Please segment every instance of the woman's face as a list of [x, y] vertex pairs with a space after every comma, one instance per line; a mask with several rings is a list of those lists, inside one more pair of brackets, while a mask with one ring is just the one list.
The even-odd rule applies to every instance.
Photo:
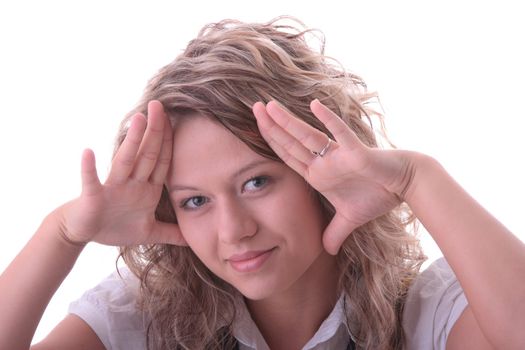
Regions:
[[[246, 297], [253, 300], [259, 300], [287, 290], [299, 280], [304, 280], [308, 270], [319, 272], [319, 268], [312, 268], [324, 253], [321, 237], [325, 223], [319, 202], [302, 178], [285, 164], [267, 159], [254, 152], [220, 124], [198, 115], [182, 118], [175, 128], [174, 139], [173, 160], [167, 183], [172, 203], [175, 210], [181, 231], [188, 245], [204, 264], [215, 274], [235, 287]], [[308, 280], [317, 278], [311, 275]]]

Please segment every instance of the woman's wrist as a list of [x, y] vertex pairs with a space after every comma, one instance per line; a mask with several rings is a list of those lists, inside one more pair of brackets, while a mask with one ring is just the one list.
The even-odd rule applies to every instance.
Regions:
[[441, 164], [434, 158], [425, 154], [417, 152], [408, 152], [406, 158], [406, 168], [404, 173], [403, 186], [398, 196], [405, 202], [410, 205], [414, 201], [417, 196], [418, 189], [419, 189], [423, 186], [431, 185], [432, 181], [431, 177], [436, 176], [439, 172], [439, 170], [443, 170]]
[[88, 242], [80, 242], [72, 239], [70, 233], [67, 228], [66, 221], [64, 214], [65, 207], [69, 204], [67, 203], [56, 209], [47, 216], [44, 220], [43, 225], [49, 225], [51, 229], [49, 231], [56, 240], [62, 245], [73, 248], [78, 249], [82, 249], [86, 246]]

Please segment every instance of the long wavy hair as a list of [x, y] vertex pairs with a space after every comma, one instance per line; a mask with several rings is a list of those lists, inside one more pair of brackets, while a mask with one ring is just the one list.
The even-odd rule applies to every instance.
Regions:
[[[277, 100], [304, 121], [331, 136], [328, 131], [310, 111], [309, 104], [316, 97], [343, 119], [365, 144], [371, 147], [379, 147], [373, 120], [378, 120], [383, 131], [383, 116], [374, 107], [378, 97], [369, 91], [361, 77], [346, 71], [338, 62], [324, 55], [324, 37], [320, 31], [306, 28], [300, 21], [290, 17], [280, 17], [267, 23], [243, 23], [232, 19], [206, 25], [174, 61], [165, 66], [150, 80], [140, 101], [122, 122], [116, 148], [121, 144], [126, 134], [129, 118], [138, 111], [146, 114], [148, 101], [155, 99], [161, 102], [172, 122], [181, 116], [197, 113], [218, 121], [258, 154], [281, 161], [261, 136], [251, 109], [255, 102]], [[148, 316], [147, 341], [149, 349], [233, 349], [237, 344], [232, 332], [239, 292], [213, 274], [189, 248], [163, 244], [120, 247], [120, 255], [140, 281], [140, 306]], [[339, 271], [339, 292], [344, 295], [348, 326], [357, 347], [361, 349], [402, 349], [404, 344], [402, 316], [407, 290], [425, 259], [413, 227], [415, 220], [407, 206], [402, 206], [356, 229], [345, 241], [337, 256]], [[155, 213], [159, 221], [178, 222], [165, 188]], [[317, 193], [328, 218], [334, 214], [334, 207]], [[313, 49], [308, 41], [313, 38], [319, 42], [319, 48]]]

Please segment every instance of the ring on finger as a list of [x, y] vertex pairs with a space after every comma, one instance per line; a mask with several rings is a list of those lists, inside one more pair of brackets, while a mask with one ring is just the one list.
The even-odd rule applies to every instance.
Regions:
[[310, 151], [315, 155], [321, 157], [323, 157], [328, 151], [330, 147], [332, 142], [331, 138], [328, 137], [328, 139], [327, 143], [322, 150], [318, 152], [314, 151]]

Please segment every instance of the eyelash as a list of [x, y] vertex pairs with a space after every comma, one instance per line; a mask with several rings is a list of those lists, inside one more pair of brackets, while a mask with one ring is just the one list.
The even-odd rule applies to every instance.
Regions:
[[[185, 210], [196, 210], [200, 208], [202, 206], [210, 200], [204, 196], [195, 196], [182, 200], [179, 206], [181, 208]], [[241, 193], [245, 193], [246, 192], [245, 187], [246, 189], [247, 184], [255, 180], [263, 180], [263, 182], [261, 186], [251, 191], [257, 191], [267, 186], [271, 179], [267, 176], [261, 175], [259, 176], [255, 176], [251, 178], [244, 182]], [[202, 199], [206, 200], [200, 205], [196, 207], [188, 207], [188, 204], [195, 199]]]
[[257, 188], [258, 189], [265, 186], [269, 182], [269, 178], [268, 176], [260, 175], [261, 176], [256, 176], [251, 178], [244, 183], [243, 185], [243, 189], [242, 193], [244, 193], [246, 191], [244, 190], [247, 184], [255, 180], [263, 180], [263, 182], [262, 186]]

